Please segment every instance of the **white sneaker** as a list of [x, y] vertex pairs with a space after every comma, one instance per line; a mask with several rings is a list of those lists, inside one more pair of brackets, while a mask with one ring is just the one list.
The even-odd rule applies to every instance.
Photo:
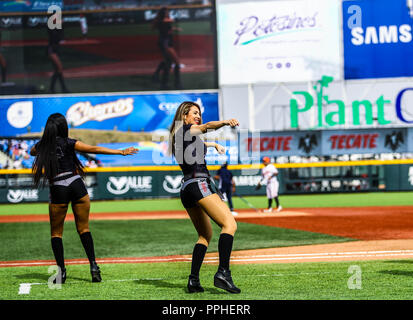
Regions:
[[271, 213], [272, 212], [272, 208], [268, 208], [270, 209], [264, 209], [263, 212], [266, 213]]
[[277, 212], [279, 212], [283, 209], [282, 206], [279, 206], [276, 211]]
[[231, 214], [234, 216], [238, 216], [238, 213], [234, 211], [231, 211]]

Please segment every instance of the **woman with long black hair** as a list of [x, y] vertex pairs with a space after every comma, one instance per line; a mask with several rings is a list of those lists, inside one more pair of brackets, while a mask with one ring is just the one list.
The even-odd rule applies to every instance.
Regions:
[[41, 140], [31, 148], [30, 154], [36, 157], [32, 168], [35, 187], [45, 186], [48, 181], [50, 190], [49, 213], [51, 232], [51, 245], [59, 271], [55, 282], [64, 283], [66, 279], [66, 270], [64, 260], [64, 252], [62, 239], [64, 222], [70, 201], [72, 206], [76, 227], [90, 264], [90, 270], [93, 282], [101, 282], [100, 270], [96, 262], [93, 239], [89, 227], [90, 198], [82, 178], [84, 175], [83, 166], [77, 157], [75, 151], [86, 153], [130, 155], [137, 153], [138, 149], [132, 147], [122, 150], [117, 150], [96, 146], [91, 146], [68, 137], [68, 126], [65, 117], [59, 113], [53, 113], [48, 119]]
[[200, 105], [188, 101], [180, 104], [176, 112], [170, 131], [169, 151], [174, 155], [182, 170], [184, 176], [180, 194], [181, 200], [198, 234], [198, 239], [193, 250], [192, 258], [191, 273], [188, 280], [187, 288], [189, 293], [200, 292], [204, 291], [199, 279], [199, 272], [212, 236], [211, 219], [221, 227], [221, 231], [218, 244], [219, 260], [219, 266], [214, 278], [214, 285], [231, 293], [240, 293], [241, 291], [233, 282], [229, 267], [234, 235], [237, 228], [236, 222], [228, 207], [211, 187], [211, 176], [206, 166], [205, 157], [208, 147], [214, 147], [220, 153], [224, 153], [224, 148], [213, 142], [203, 142], [199, 136], [210, 130], [216, 130], [224, 126], [238, 127], [239, 123], [236, 119], [220, 121], [213, 121], [203, 124]]

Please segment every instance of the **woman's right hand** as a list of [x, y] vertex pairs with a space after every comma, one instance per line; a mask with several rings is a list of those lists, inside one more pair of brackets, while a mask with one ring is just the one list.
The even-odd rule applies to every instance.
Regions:
[[231, 126], [233, 128], [240, 125], [239, 124], [239, 123], [237, 119], [228, 119], [230, 120], [225, 120], [225, 124]]
[[122, 154], [123, 156], [135, 154], [139, 151], [139, 149], [132, 147], [128, 147], [130, 148], [124, 149], [122, 150]]

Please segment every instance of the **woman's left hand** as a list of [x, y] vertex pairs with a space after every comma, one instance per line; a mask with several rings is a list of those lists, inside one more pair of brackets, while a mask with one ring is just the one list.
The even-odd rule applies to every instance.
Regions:
[[123, 156], [136, 154], [139, 150], [139, 149], [133, 147], [129, 147], [129, 148], [122, 150], [122, 154]]
[[225, 154], [225, 147], [222, 146], [218, 144], [217, 145], [216, 143], [215, 148], [219, 154]]

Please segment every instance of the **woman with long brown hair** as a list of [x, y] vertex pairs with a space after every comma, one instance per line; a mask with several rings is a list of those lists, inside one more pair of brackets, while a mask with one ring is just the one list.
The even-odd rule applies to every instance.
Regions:
[[240, 125], [236, 119], [220, 121], [213, 121], [203, 124], [200, 106], [193, 102], [182, 102], [177, 110], [170, 131], [170, 139], [169, 143], [170, 151], [175, 157], [181, 168], [184, 176], [180, 194], [181, 200], [198, 234], [198, 239], [193, 249], [191, 271], [187, 286], [189, 293], [204, 291], [199, 279], [199, 272], [212, 236], [211, 219], [222, 228], [218, 243], [219, 259], [219, 266], [214, 278], [214, 285], [231, 293], [240, 293], [240, 289], [234, 285], [229, 267], [234, 235], [237, 228], [236, 222], [228, 207], [211, 187], [211, 177], [205, 162], [207, 147], [215, 147], [219, 153], [223, 153], [225, 148], [215, 143], [203, 142], [199, 136], [210, 130], [216, 130], [224, 126], [234, 127]]
[[101, 282], [100, 270], [96, 262], [93, 239], [89, 227], [90, 197], [81, 176], [84, 176], [83, 166], [77, 157], [75, 151], [86, 153], [130, 155], [134, 154], [139, 150], [132, 147], [122, 150], [118, 150], [95, 146], [91, 146], [68, 137], [68, 126], [65, 117], [59, 113], [53, 113], [48, 119], [42, 136], [39, 142], [32, 147], [30, 154], [36, 157], [33, 164], [34, 183], [36, 187], [43, 186], [48, 182], [50, 190], [49, 213], [51, 232], [51, 245], [59, 271], [54, 283], [64, 283], [66, 279], [66, 270], [64, 260], [64, 254], [62, 238], [64, 222], [70, 201], [72, 206], [76, 227], [90, 264], [90, 270], [93, 282]]

